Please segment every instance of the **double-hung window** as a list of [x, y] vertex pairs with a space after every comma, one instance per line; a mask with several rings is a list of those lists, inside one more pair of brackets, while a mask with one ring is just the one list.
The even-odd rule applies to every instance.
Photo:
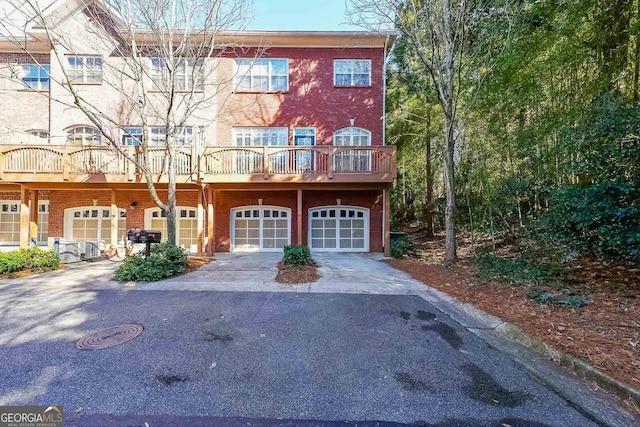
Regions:
[[[139, 146], [143, 138], [143, 131], [142, 127], [125, 127], [123, 134], [123, 145]], [[162, 126], [149, 126], [149, 146], [166, 146], [166, 128]], [[193, 127], [181, 127], [176, 129], [176, 141], [178, 146], [187, 146], [191, 144], [193, 140]]]
[[349, 59], [336, 59], [334, 62], [334, 86], [351, 87], [367, 87], [371, 85], [371, 60]]
[[[253, 147], [258, 146], [288, 146], [288, 128], [270, 127], [236, 127], [234, 130], [234, 138], [237, 146]], [[238, 150], [235, 155], [234, 166], [237, 173], [259, 173], [263, 172], [264, 164], [264, 155], [262, 151], [246, 150]], [[286, 160], [286, 151], [268, 154], [270, 169], [275, 170], [282, 169]]]
[[30, 64], [28, 65], [22, 65], [22, 82], [31, 89], [41, 91], [49, 90], [50, 86], [50, 64]]
[[101, 56], [75, 55], [67, 55], [67, 73], [70, 83], [81, 83], [94, 84], [102, 82], [103, 72], [103, 60]]
[[288, 90], [289, 82], [289, 70], [288, 59], [255, 59], [240, 58], [235, 59], [234, 82], [237, 91], [242, 92], [282, 92]]
[[202, 58], [176, 58], [173, 66], [170, 66], [164, 58], [151, 58], [150, 76], [152, 81], [152, 90], [165, 91], [172, 87], [178, 91], [203, 91], [203, 62]]

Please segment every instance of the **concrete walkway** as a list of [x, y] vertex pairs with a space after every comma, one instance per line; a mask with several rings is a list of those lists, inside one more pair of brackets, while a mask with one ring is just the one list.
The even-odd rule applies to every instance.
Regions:
[[281, 258], [281, 253], [251, 253], [237, 254], [221, 253], [215, 255], [215, 260], [192, 273], [153, 283], [136, 283], [131, 289], [144, 290], [232, 291], [263, 292], [301, 292], [403, 295], [415, 294], [426, 289], [423, 284], [412, 279], [408, 275], [381, 262], [382, 256], [378, 254], [314, 254], [313, 256], [319, 266], [320, 279], [314, 283], [298, 285], [284, 285], [275, 281], [277, 270], [276, 264]]

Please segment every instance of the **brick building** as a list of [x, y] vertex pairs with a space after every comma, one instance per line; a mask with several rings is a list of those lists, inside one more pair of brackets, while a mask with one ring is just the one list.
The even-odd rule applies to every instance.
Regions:
[[[240, 31], [221, 35], [230, 47], [205, 59], [202, 66], [214, 71], [203, 76], [202, 96], [207, 96], [209, 78], [229, 83], [217, 86], [212, 101], [192, 115], [191, 121], [180, 128], [177, 195], [177, 242], [192, 252], [241, 251], [280, 251], [285, 244], [305, 244], [315, 251], [378, 251], [389, 250], [389, 191], [396, 173], [396, 148], [384, 144], [385, 59], [396, 36], [361, 32], [296, 32]], [[143, 126], [127, 113], [107, 71], [121, 67], [123, 59], [106, 50], [87, 48], [86, 52], [55, 50], [44, 39], [40, 29], [28, 27], [18, 43], [9, 36], [0, 39], [0, 221], [0, 246], [26, 246], [35, 241], [44, 246], [56, 238], [96, 242], [106, 246], [120, 244], [129, 228], [166, 230], [166, 219], [150, 197], [143, 174], [104, 139], [98, 127], [75, 106], [67, 88], [55, 83], [73, 75], [80, 94], [111, 117], [121, 117], [115, 132], [124, 152], [136, 155]], [[98, 2], [63, 2], [63, 12], [57, 12], [57, 30], [80, 40], [91, 39], [89, 7], [100, 7]], [[154, 176], [162, 198], [166, 192], [167, 178], [163, 172], [162, 123], [152, 123], [146, 127], [153, 140]], [[150, 55], [148, 59], [151, 81], [157, 59]], [[196, 62], [184, 57], [185, 69]]]

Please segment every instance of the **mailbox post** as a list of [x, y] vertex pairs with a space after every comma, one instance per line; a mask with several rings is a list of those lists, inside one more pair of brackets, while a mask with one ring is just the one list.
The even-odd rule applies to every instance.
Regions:
[[128, 240], [134, 243], [145, 243], [145, 256], [149, 256], [152, 243], [161, 243], [161, 232], [159, 231], [148, 230], [130, 229], [127, 235]]

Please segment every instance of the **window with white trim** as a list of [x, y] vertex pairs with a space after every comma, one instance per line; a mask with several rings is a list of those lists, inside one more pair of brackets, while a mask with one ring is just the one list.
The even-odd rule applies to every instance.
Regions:
[[351, 87], [366, 87], [371, 86], [371, 60], [347, 59], [334, 59], [334, 86]]
[[[142, 127], [132, 127], [123, 127], [123, 145], [138, 146], [142, 141], [143, 135], [143, 131]], [[166, 128], [162, 126], [149, 126], [149, 146], [166, 146]], [[188, 146], [193, 142], [194, 130], [192, 127], [180, 127], [176, 129], [176, 141], [178, 146]]]
[[34, 90], [42, 91], [49, 90], [50, 86], [50, 64], [28, 64], [26, 65], [22, 65], [22, 72], [21, 79], [24, 85]]
[[67, 55], [67, 74], [71, 83], [83, 83], [94, 84], [102, 82], [103, 72], [103, 60], [101, 56]]
[[204, 62], [202, 58], [176, 58], [173, 70], [170, 69], [165, 58], [150, 58], [150, 75], [153, 85], [151, 90], [165, 91], [171, 87], [171, 83], [170, 79], [173, 74], [174, 79], [173, 86], [176, 91], [202, 91], [204, 82], [203, 73], [203, 66]]
[[43, 130], [39, 130], [35, 129], [36, 130], [32, 130], [26, 131], [30, 134], [39, 137], [39, 138], [48, 139], [50, 135], [48, 131]]
[[101, 136], [99, 130], [93, 127], [87, 126], [76, 126], [67, 130], [67, 144], [74, 145], [99, 145], [101, 141]]
[[289, 82], [289, 68], [288, 59], [254, 59], [238, 58], [234, 60], [235, 69], [234, 72], [234, 85], [239, 92], [279, 92], [288, 90]]
[[284, 127], [235, 127], [234, 129], [235, 141], [237, 146], [284, 146], [288, 145], [288, 128]]
[[354, 127], [348, 127], [337, 130], [334, 134], [334, 145], [339, 146], [371, 146], [371, 132], [365, 129]]

